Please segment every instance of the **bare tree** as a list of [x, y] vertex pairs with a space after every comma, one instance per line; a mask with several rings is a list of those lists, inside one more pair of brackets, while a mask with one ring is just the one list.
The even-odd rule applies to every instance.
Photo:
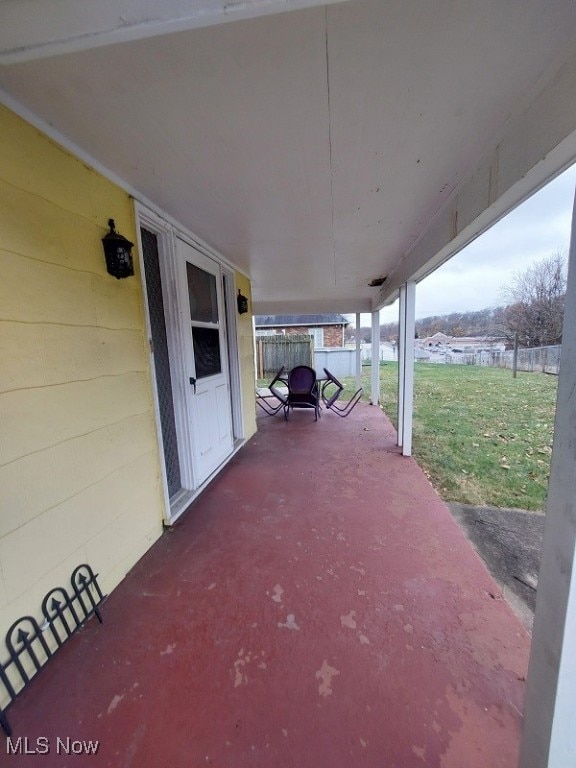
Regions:
[[528, 347], [542, 346], [561, 343], [566, 285], [566, 258], [558, 252], [533, 264], [523, 272], [515, 273], [511, 283], [503, 288], [503, 294], [510, 303], [504, 310], [504, 324], [511, 334], [517, 333], [520, 345]]

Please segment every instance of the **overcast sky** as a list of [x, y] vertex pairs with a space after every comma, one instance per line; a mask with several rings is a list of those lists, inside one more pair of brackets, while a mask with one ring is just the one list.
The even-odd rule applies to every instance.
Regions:
[[[568, 254], [572, 211], [576, 181], [576, 166], [573, 166], [550, 183], [420, 283], [416, 286], [416, 318], [447, 314], [459, 311], [478, 310], [503, 304], [502, 287], [510, 283], [514, 273], [524, 271], [530, 264], [558, 251]], [[381, 323], [399, 320], [397, 303], [382, 310], [380, 315]], [[362, 315], [362, 325], [370, 325], [370, 315]], [[352, 314], [349, 319], [355, 322]]]

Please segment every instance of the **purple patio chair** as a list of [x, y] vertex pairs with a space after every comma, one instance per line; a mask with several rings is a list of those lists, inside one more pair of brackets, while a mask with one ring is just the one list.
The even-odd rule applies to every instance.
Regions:
[[[321, 393], [322, 400], [326, 408], [332, 411], [342, 418], [346, 417], [353, 409], [362, 396], [363, 388], [361, 387], [354, 393], [349, 401], [342, 407], [336, 404], [337, 401], [344, 389], [344, 387], [338, 379], [325, 368], [324, 369], [326, 380], [322, 386]], [[335, 388], [330, 392], [332, 386]]]
[[285, 419], [288, 420], [289, 412], [291, 408], [297, 407], [314, 409], [316, 421], [320, 413], [320, 400], [315, 370], [308, 366], [296, 366], [290, 372], [288, 378], [288, 390], [287, 401], [284, 410]]

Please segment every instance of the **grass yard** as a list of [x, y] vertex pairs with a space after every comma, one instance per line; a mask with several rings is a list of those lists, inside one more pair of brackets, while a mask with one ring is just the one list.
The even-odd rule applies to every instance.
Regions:
[[[555, 376], [519, 372], [515, 380], [509, 370], [472, 366], [417, 363], [415, 371], [415, 398], [413, 454], [444, 500], [471, 504], [539, 510], [545, 507], [554, 421], [557, 381]], [[381, 364], [381, 402], [387, 415], [396, 423], [397, 383], [397, 363]], [[370, 367], [364, 368], [363, 381], [365, 396], [369, 400]], [[354, 378], [346, 380], [347, 391], [354, 392]]]

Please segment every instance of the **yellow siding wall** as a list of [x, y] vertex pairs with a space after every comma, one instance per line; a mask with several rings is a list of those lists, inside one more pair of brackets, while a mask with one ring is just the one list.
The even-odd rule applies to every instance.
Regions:
[[249, 303], [249, 311], [242, 315], [237, 315], [238, 343], [242, 392], [244, 435], [247, 440], [256, 432], [255, 395], [254, 341], [252, 306], [250, 287], [250, 281], [239, 273], [235, 273], [236, 291], [240, 290], [244, 296], [248, 297]]
[[42, 597], [50, 588], [66, 584], [75, 565], [87, 561], [101, 576], [102, 588], [108, 593], [161, 533], [163, 506], [144, 326], [140, 276], [117, 281], [106, 273], [101, 241], [109, 217], [115, 218], [118, 231], [136, 243], [133, 207], [127, 194], [0, 105], [0, 636], [14, 619], [27, 612], [38, 617]]

